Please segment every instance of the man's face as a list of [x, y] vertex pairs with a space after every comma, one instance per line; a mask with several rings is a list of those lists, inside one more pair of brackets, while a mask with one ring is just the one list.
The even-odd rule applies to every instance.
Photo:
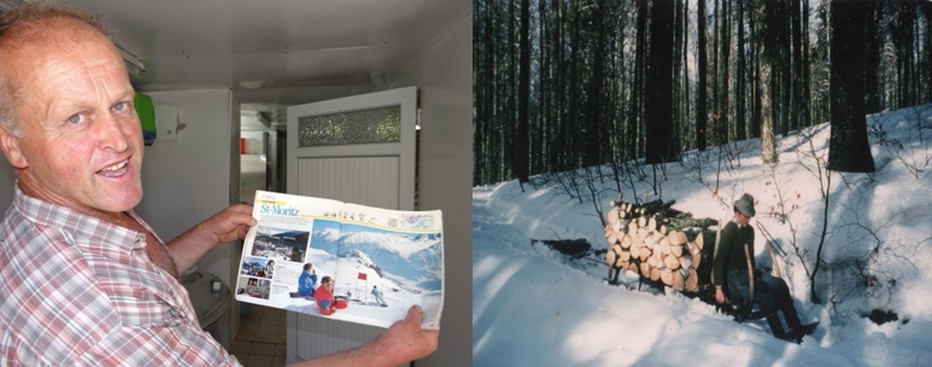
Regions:
[[30, 195], [92, 215], [109, 217], [136, 206], [142, 197], [141, 166], [143, 151], [140, 123], [133, 107], [134, 92], [119, 53], [104, 35], [86, 28], [67, 24], [50, 31], [61, 36], [59, 40], [21, 47], [5, 53], [0, 63], [13, 78], [21, 93], [15, 111], [23, 132], [21, 138], [3, 135], [3, 150], [13, 166], [19, 169], [20, 188]]
[[740, 212], [736, 212], [736, 218], [737, 222], [740, 227], [746, 227], [749, 223], [750, 217], [746, 216]]

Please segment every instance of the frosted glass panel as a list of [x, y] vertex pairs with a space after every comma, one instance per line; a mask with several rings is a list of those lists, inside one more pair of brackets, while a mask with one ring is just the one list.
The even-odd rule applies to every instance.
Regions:
[[401, 109], [400, 105], [340, 113], [302, 117], [298, 117], [298, 147], [304, 147], [394, 142], [400, 142], [401, 120]]

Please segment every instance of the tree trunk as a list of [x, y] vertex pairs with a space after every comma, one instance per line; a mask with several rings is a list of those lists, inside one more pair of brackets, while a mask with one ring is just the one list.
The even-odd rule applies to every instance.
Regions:
[[589, 18], [595, 25], [595, 37], [588, 44], [593, 45], [591, 52], [591, 58], [592, 68], [591, 75], [588, 79], [586, 91], [587, 97], [585, 101], [587, 107], [583, 115], [587, 117], [581, 123], [585, 125], [583, 137], [587, 143], [582, 148], [584, 152], [582, 167], [588, 167], [602, 164], [601, 149], [603, 141], [602, 128], [602, 107], [601, 102], [603, 93], [604, 71], [605, 60], [607, 56], [604, 46], [605, 33], [603, 15], [604, 5], [594, 4], [592, 14]]
[[673, 30], [673, 3], [668, 1], [654, 2], [651, 9], [649, 58], [648, 79], [652, 84], [648, 91], [646, 105], [647, 121], [645, 125], [647, 134], [646, 145], [646, 162], [650, 164], [662, 163], [674, 161], [678, 158], [672, 118], [672, 98]]
[[864, 77], [865, 73], [863, 61], [864, 43], [859, 41], [864, 39], [865, 20], [867, 16], [869, 3], [859, 1], [832, 1], [831, 6], [832, 37], [830, 46], [831, 64], [830, 99], [831, 107], [831, 135], [827, 168], [835, 171], [852, 172], [874, 172], [874, 164], [867, 137], [866, 122], [864, 111]]
[[880, 68], [881, 61], [882, 41], [878, 36], [877, 29], [879, 25], [881, 12], [882, 2], [870, 2], [870, 21], [866, 22], [865, 27], [865, 52], [864, 56], [865, 64], [865, 71], [872, 71], [865, 73], [865, 112], [870, 113], [879, 112], [881, 109], [881, 100], [882, 90], [880, 78], [877, 72]]
[[760, 67], [759, 76], [761, 85], [760, 92], [760, 118], [762, 161], [766, 164], [778, 163], [778, 156], [775, 148], [774, 125], [774, 109], [773, 105], [774, 95], [774, 79], [773, 71], [776, 67], [778, 54], [777, 45], [777, 37], [775, 33], [779, 29], [774, 25], [780, 25], [780, 20], [774, 7], [778, 5], [771, 2], [763, 2], [760, 6], [761, 15], [758, 19], [760, 26], [758, 33], [760, 49], [759, 56]]
[[639, 157], [640, 153], [640, 127], [643, 122], [643, 107], [642, 98], [646, 92], [643, 81], [646, 69], [645, 63], [647, 47], [646, 42], [647, 29], [648, 0], [637, 0], [636, 40], [635, 49], [635, 68], [632, 72], [634, 76], [634, 83], [632, 84], [629, 96], [631, 102], [629, 110], [628, 137], [628, 159], [635, 159]]
[[791, 6], [790, 15], [792, 38], [792, 58], [793, 62], [792, 67], [792, 79], [791, 112], [790, 130], [799, 130], [802, 126], [802, 116], [805, 112], [806, 105], [803, 96], [803, 68], [808, 67], [802, 61], [802, 49], [805, 43], [803, 37], [802, 11], [800, 1], [790, 1]]
[[809, 127], [812, 121], [811, 114], [811, 89], [810, 84], [811, 80], [810, 75], [811, 66], [810, 62], [809, 31], [809, 0], [803, 0], [802, 9], [802, 25], [801, 29], [802, 35], [802, 54], [801, 58], [802, 70], [801, 80], [802, 88], [802, 116], [801, 125], [804, 127]]
[[745, 1], [737, 1], [736, 4], [737, 19], [736, 24], [737, 29], [736, 52], [736, 65], [735, 74], [736, 78], [735, 89], [735, 132], [736, 140], [740, 141], [747, 138], [746, 127], [747, 122], [746, 117], [746, 91], [747, 86], [745, 85], [746, 69], [745, 46], [746, 48], [744, 19], [745, 7]]
[[698, 0], [697, 11], [697, 44], [698, 62], [697, 69], [696, 130], [696, 143], [698, 151], [704, 151], [707, 146], [707, 125], [708, 121], [707, 100], [707, 70], [708, 66], [706, 44], [706, 23], [705, 6], [706, 0]]
[[690, 19], [689, 12], [684, 1], [678, 0], [682, 15], [680, 21], [682, 24], [682, 31], [681, 66], [683, 70], [683, 85], [682, 89], [683, 93], [681, 102], [683, 113], [682, 118], [676, 121], [683, 121], [682, 127], [683, 136], [680, 137], [681, 145], [684, 150], [694, 148], [694, 144], [686, 144], [683, 140], [688, 138], [690, 134], [686, 129], [689, 129], [690, 114], [692, 102], [690, 98], [690, 77], [689, 68], [685, 65], [690, 65], [689, 60], [689, 41], [690, 27], [689, 29]]
[[554, 118], [554, 126], [550, 128], [551, 134], [552, 148], [549, 153], [549, 160], [548, 171], [552, 172], [561, 170], [566, 148], [562, 126], [565, 122], [565, 102], [564, 98], [565, 92], [565, 63], [563, 59], [564, 52], [563, 45], [563, 28], [564, 10], [562, 6], [562, 2], [558, 0], [552, 0], [552, 6], [555, 14], [554, 19], [552, 41], [553, 41], [552, 50], [553, 59], [551, 64], [555, 66], [553, 88]]
[[729, 120], [730, 105], [729, 102], [730, 97], [729, 92], [729, 73], [731, 44], [730, 37], [731, 32], [730, 30], [731, 18], [729, 1], [722, 1], [721, 24], [721, 38], [720, 42], [721, 52], [721, 59], [720, 63], [721, 67], [720, 75], [721, 85], [720, 92], [719, 112], [720, 116], [719, 123], [721, 126], [720, 135], [718, 141], [723, 144], [730, 141], [729, 134], [730, 129]]
[[520, 184], [527, 183], [529, 179], [529, 122], [530, 72], [530, 48], [530, 0], [521, 0], [520, 21], [519, 54], [518, 108], [517, 126], [514, 132], [514, 144], [512, 160], [514, 172]]

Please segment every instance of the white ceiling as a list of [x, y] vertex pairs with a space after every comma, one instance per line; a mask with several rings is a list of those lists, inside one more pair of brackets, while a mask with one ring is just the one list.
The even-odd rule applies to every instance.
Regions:
[[214, 88], [230, 88], [234, 90], [309, 87], [348, 87], [363, 90], [378, 90], [391, 83], [429, 46], [448, 31], [448, 26], [470, 10], [471, 0], [157, 0], [47, 0], [86, 8], [102, 13], [121, 35], [117, 43], [143, 61], [146, 71], [132, 79], [137, 89], [146, 91]]

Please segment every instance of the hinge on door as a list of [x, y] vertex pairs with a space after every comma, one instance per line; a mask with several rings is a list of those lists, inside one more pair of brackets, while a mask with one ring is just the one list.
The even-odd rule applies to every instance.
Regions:
[[421, 115], [422, 111], [420, 101], [421, 96], [421, 92], [420, 88], [418, 88], [416, 93], [415, 110], [416, 108], [415, 125], [415, 130], [418, 131], [421, 129]]
[[416, 117], [415, 126], [415, 130], [418, 131], [421, 129], [421, 115], [422, 111], [421, 108], [417, 108], [416, 111]]

